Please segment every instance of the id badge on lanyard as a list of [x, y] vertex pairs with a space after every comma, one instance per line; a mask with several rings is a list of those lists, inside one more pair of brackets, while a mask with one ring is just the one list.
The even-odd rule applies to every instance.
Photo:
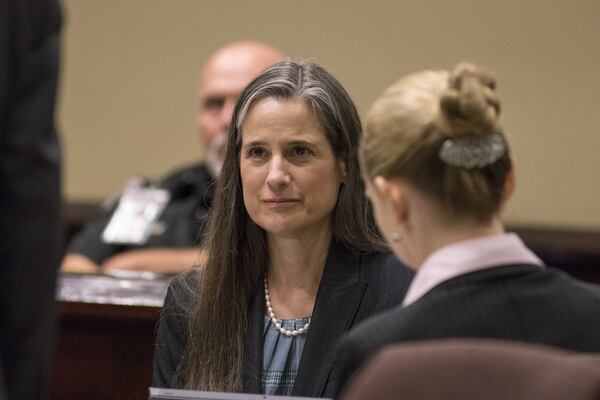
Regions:
[[133, 244], [140, 245], [146, 242], [161, 214], [170, 199], [170, 195], [167, 190], [151, 186], [143, 186], [143, 180], [139, 178], [133, 178], [128, 182], [117, 207], [111, 219], [104, 230], [102, 235], [102, 239], [105, 243], [116, 244]]

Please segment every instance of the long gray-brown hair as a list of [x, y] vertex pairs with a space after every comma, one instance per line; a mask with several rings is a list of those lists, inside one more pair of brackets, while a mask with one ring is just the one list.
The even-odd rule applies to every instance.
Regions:
[[195, 272], [194, 289], [197, 295], [190, 306], [190, 323], [183, 361], [179, 371], [187, 388], [220, 391], [243, 391], [241, 375], [245, 355], [249, 301], [258, 288], [269, 264], [265, 232], [251, 220], [244, 206], [240, 173], [240, 153], [242, 138], [242, 124], [251, 106], [261, 99], [272, 98], [283, 101], [300, 100], [308, 104], [323, 127], [335, 157], [346, 164], [346, 179], [340, 190], [333, 214], [333, 239], [340, 245], [355, 252], [368, 252], [384, 249], [369, 206], [364, 196], [364, 188], [360, 177], [357, 151], [362, 131], [357, 111], [347, 92], [335, 78], [323, 68], [313, 63], [299, 60], [285, 60], [273, 65], [248, 85], [242, 93], [235, 107], [227, 140], [226, 154], [213, 205], [209, 230], [205, 244], [209, 255], [206, 267]]

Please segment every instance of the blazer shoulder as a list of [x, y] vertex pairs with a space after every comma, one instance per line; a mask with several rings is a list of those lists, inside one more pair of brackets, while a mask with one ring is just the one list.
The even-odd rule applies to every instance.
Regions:
[[355, 327], [340, 340], [336, 349], [336, 360], [332, 379], [335, 396], [339, 395], [343, 388], [354, 374], [363, 366], [365, 362], [384, 346], [398, 342], [397, 319], [402, 320], [402, 315], [399, 309], [395, 308], [376, 315], [362, 322]]
[[197, 271], [192, 270], [180, 275], [175, 276], [169, 284], [159, 320], [158, 329], [159, 342], [163, 334], [162, 339], [169, 340], [173, 339], [181, 343], [185, 343], [187, 328], [190, 321], [190, 316], [194, 308], [193, 306], [199, 296], [199, 292], [196, 275]]
[[177, 276], [172, 279], [168, 288], [158, 324], [154, 354], [152, 383], [154, 387], [183, 388], [183, 381], [178, 371], [185, 349], [187, 339], [186, 334], [189, 322], [189, 315], [192, 309], [192, 304], [197, 297], [196, 271], [193, 270]]
[[198, 298], [200, 291], [200, 287], [199, 282], [200, 278], [198, 269], [193, 269], [173, 277], [169, 284], [165, 298], [165, 302], [163, 308], [163, 314], [167, 308], [167, 310], [176, 309], [188, 309]]
[[412, 276], [414, 273], [391, 252], [371, 252], [361, 256], [361, 264], [367, 273], [375, 271], [381, 274], [408, 274]]
[[361, 322], [347, 334], [350, 342], [361, 345], [360, 347], [368, 348], [376, 344], [385, 343], [389, 341], [394, 342], [400, 339], [402, 329], [405, 324], [404, 322], [407, 318], [406, 310], [398, 306], [381, 312]]
[[401, 290], [403, 294], [407, 291], [410, 284], [414, 276], [414, 272], [405, 265], [391, 252], [374, 252], [361, 256], [360, 279], [367, 282], [378, 282], [384, 286], [383, 290], [389, 289], [392, 290]]

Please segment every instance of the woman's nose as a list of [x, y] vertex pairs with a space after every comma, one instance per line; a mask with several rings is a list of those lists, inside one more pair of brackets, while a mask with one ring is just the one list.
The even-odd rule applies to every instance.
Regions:
[[271, 160], [267, 177], [266, 182], [269, 187], [274, 190], [279, 189], [288, 185], [291, 181], [291, 177], [287, 170], [286, 170], [284, 161], [278, 156], [274, 156]]

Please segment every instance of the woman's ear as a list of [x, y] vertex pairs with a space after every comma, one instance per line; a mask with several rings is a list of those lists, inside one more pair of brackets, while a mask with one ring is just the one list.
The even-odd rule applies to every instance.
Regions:
[[514, 165], [508, 173], [507, 172], [506, 178], [504, 184], [502, 199], [502, 202], [505, 203], [510, 199], [515, 190], [516, 186], [516, 179], [514, 169]]
[[393, 214], [394, 222], [397, 224], [403, 224], [408, 220], [409, 210], [409, 206], [406, 195], [406, 191], [403, 183], [397, 180], [392, 181], [380, 176], [376, 176], [373, 181], [373, 183], [376, 189]]

